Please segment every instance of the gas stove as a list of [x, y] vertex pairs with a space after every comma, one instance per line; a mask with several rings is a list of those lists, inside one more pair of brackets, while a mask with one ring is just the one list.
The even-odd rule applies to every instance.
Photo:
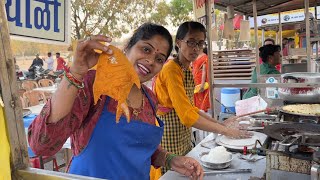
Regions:
[[288, 179], [292, 180], [299, 179], [320, 179], [319, 173], [320, 171], [320, 124], [307, 123], [283, 122], [281, 123], [276, 123], [265, 127], [264, 133], [268, 135], [268, 138], [265, 142], [264, 147], [266, 147], [266, 151], [267, 167], [266, 173], [267, 179]]

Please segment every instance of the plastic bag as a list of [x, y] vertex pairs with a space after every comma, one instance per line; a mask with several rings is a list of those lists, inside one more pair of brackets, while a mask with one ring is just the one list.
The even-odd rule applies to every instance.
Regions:
[[237, 116], [244, 114], [245, 114], [257, 111], [266, 109], [267, 107], [267, 103], [259, 96], [256, 96], [243, 100], [236, 101], [235, 105], [236, 113]]

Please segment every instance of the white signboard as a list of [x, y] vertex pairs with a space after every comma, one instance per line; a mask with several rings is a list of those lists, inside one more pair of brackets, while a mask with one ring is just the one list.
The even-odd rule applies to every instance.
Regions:
[[[289, 11], [285, 12], [281, 12], [280, 16], [281, 18], [281, 23], [286, 23], [293, 22], [304, 21], [305, 17], [304, 9], [301, 9], [297, 10]], [[257, 19], [258, 26], [268, 25], [277, 24], [279, 23], [279, 18], [278, 13], [274, 13], [276, 14], [262, 15], [264, 16], [258, 16]], [[315, 17], [315, 9], [316, 8], [313, 7], [309, 8], [309, 12], [312, 13], [313, 17]], [[250, 27], [254, 27], [254, 18], [252, 17], [249, 18], [250, 22]]]
[[10, 34], [13, 38], [23, 40], [29, 41], [50, 43], [59, 44], [68, 44], [70, 41], [70, 0], [6, 0], [5, 6], [6, 10], [9, 29]]
[[[206, 20], [205, 15], [206, 17], [205, 8], [205, 0], [193, 0], [193, 7], [195, 18], [198, 21], [204, 25], [206, 24]], [[214, 0], [211, 0], [211, 10], [213, 19], [212, 20], [213, 24], [215, 22], [214, 19]]]
[[317, 6], [316, 10], [317, 9], [316, 11], [317, 17], [317, 19], [320, 19], [320, 6]]

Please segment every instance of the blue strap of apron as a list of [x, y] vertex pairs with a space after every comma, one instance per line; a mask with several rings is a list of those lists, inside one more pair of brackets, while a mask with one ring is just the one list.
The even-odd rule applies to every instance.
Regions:
[[152, 107], [154, 114], [158, 121], [161, 121], [159, 117], [157, 115], [155, 106], [149, 95], [146, 90], [142, 87], [141, 87], [148, 100]]

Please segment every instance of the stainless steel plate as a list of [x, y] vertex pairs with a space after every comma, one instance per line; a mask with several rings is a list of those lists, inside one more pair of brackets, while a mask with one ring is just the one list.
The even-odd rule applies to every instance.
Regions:
[[230, 166], [233, 159], [233, 157], [231, 153], [230, 155], [230, 160], [226, 162], [222, 163], [216, 163], [208, 162], [203, 160], [202, 157], [209, 154], [209, 152], [201, 152], [203, 153], [199, 154], [199, 158], [202, 165], [207, 168], [212, 169], [224, 169], [229, 167]]

